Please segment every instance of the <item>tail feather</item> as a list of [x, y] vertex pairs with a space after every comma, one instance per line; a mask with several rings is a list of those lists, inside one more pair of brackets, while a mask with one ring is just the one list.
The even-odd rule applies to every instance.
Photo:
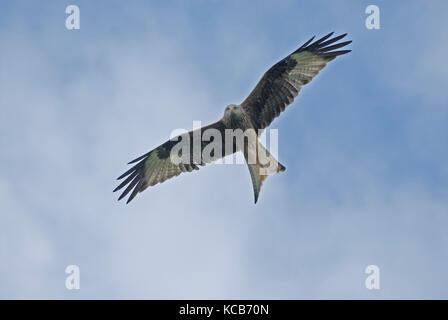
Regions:
[[[279, 163], [264, 147], [264, 146], [257, 141], [257, 149], [248, 147], [248, 149], [244, 153], [246, 161], [251, 177], [253, 187], [254, 195], [254, 203], [257, 203], [262, 184], [266, 178], [270, 175], [276, 174], [282, 172], [286, 170], [285, 166]], [[255, 159], [256, 159], [255, 163], [250, 163], [249, 159]], [[252, 152], [257, 152], [256, 157]], [[255, 156], [252, 158], [250, 156], [251, 154]]]

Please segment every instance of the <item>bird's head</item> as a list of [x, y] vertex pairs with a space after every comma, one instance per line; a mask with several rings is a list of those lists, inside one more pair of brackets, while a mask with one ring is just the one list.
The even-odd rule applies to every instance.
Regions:
[[237, 116], [240, 111], [240, 107], [234, 104], [230, 104], [225, 108], [224, 117], [226, 118], [230, 118], [236, 116]]
[[235, 123], [241, 118], [242, 114], [242, 109], [239, 105], [231, 104], [226, 107], [224, 114], [223, 119], [222, 119], [226, 125], [231, 126]]

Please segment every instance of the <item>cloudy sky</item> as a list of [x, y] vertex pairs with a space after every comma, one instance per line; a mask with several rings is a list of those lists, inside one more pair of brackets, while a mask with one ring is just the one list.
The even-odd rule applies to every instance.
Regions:
[[[83, 298], [215, 299], [420, 298], [448, 298], [447, 280], [448, 256], [448, 83], [447, 1], [406, 1], [379, 1], [381, 30], [367, 30], [365, 9], [372, 1], [163, 1], [5, 1], [0, 3], [0, 164], [0, 298], [78, 299]], [[258, 204], [254, 205], [250, 176], [245, 165], [210, 165], [192, 174], [186, 174], [144, 191], [129, 205], [116, 201], [115, 178], [125, 170], [127, 162], [167, 140], [173, 128], [191, 129], [193, 120], [209, 123], [221, 117], [226, 104], [242, 102], [266, 69], [314, 35], [322, 36], [331, 31], [350, 34], [353, 52], [335, 60], [304, 88], [296, 101], [271, 127], [279, 130], [279, 159], [287, 168], [286, 172], [266, 179]], [[76, 3], [81, 10], [81, 30], [65, 29], [65, 7]], [[80, 291], [65, 289], [65, 267], [78, 264], [81, 271]], [[365, 288], [365, 267], [373, 264], [380, 268], [380, 291]]]

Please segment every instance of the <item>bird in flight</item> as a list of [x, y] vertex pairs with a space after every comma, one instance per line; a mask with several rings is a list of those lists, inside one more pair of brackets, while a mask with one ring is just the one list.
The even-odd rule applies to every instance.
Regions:
[[[232, 104], [226, 107], [224, 115], [219, 121], [196, 130], [191, 131], [177, 138], [192, 141], [197, 136], [201, 137], [207, 130], [221, 133], [222, 141], [214, 141], [221, 143], [224, 147], [226, 131], [239, 129], [243, 131], [252, 130], [256, 135], [255, 141], [239, 144], [234, 141], [231, 142], [231, 147], [221, 152], [210, 153], [211, 157], [200, 157], [199, 162], [192, 149], [172, 152], [178, 142], [172, 139], [130, 162], [133, 166], [116, 180], [125, 179], [115, 188], [114, 192], [126, 187], [117, 200], [123, 199], [130, 193], [127, 203], [146, 188], [163, 182], [184, 172], [191, 172], [208, 163], [236, 152], [243, 152], [251, 176], [255, 203], [257, 202], [262, 183], [268, 175], [274, 174], [284, 171], [285, 167], [279, 163], [263, 146], [257, 139], [258, 135], [291, 103], [298, 94], [302, 86], [310, 82], [326, 65], [330, 61], [339, 56], [347, 53], [352, 50], [338, 50], [353, 41], [338, 42], [348, 34], [344, 34], [332, 38], [333, 32], [313, 42], [315, 36], [305, 42], [302, 46], [270, 68], [262, 77], [256, 86], [246, 99], [239, 105]], [[200, 152], [204, 151], [212, 140], [200, 139]], [[170, 154], [184, 155], [183, 161], [173, 161]], [[268, 161], [262, 162], [259, 158], [260, 151], [265, 154]], [[252, 155], [255, 161], [248, 161]]]

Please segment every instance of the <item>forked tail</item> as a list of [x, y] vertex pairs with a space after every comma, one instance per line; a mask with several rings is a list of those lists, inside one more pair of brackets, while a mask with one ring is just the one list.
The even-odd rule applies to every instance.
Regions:
[[261, 187], [265, 179], [270, 175], [276, 174], [285, 171], [286, 169], [283, 165], [278, 162], [261, 143], [257, 139], [257, 144], [256, 148], [253, 146], [246, 146], [246, 152], [244, 152], [245, 159], [248, 166], [252, 181], [254, 193], [254, 200], [256, 204], [258, 199]]

